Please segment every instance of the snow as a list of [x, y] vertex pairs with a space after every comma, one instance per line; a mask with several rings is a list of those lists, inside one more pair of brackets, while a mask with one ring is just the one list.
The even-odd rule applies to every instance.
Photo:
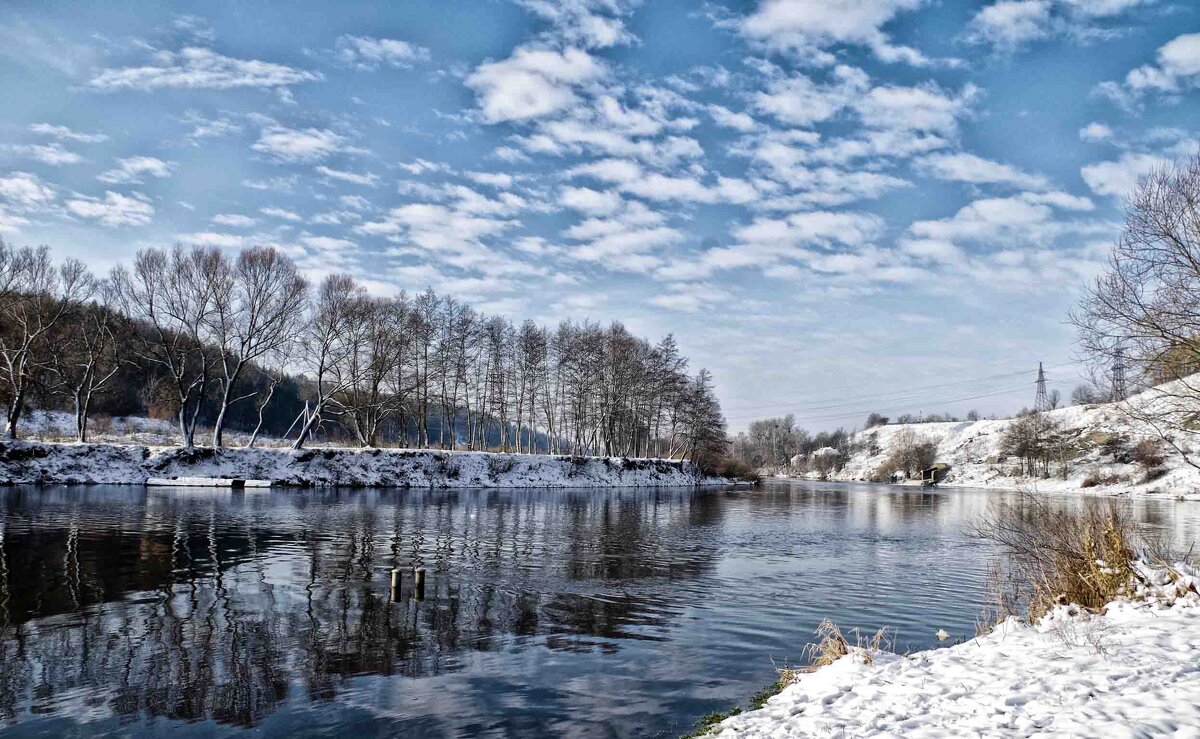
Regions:
[[[885, 425], [857, 432], [853, 440], [865, 449], [852, 455], [844, 468], [833, 475], [836, 480], [869, 480], [891, 452], [894, 440], [902, 431], [911, 430], [919, 438], [937, 442], [936, 461], [952, 465], [945, 485], [1007, 489], [1034, 488], [1040, 492], [1085, 492], [1107, 494], [1158, 495], [1200, 499], [1200, 469], [1188, 464], [1179, 452], [1164, 443], [1153, 428], [1129, 417], [1126, 404], [1143, 407], [1168, 402], [1161, 393], [1153, 388], [1124, 402], [1061, 408], [1045, 413], [1069, 435], [1082, 454], [1071, 461], [1066, 478], [1058, 476], [1058, 464], [1052, 464], [1051, 478], [1031, 478], [1021, 475], [1018, 459], [1002, 457], [1002, 440], [1013, 419]], [[1105, 441], [1116, 438], [1130, 446], [1146, 439], [1153, 440], [1166, 458], [1163, 476], [1147, 480], [1144, 469], [1133, 462], [1121, 462], [1105, 449]], [[1200, 459], [1200, 433], [1189, 439], [1176, 440], [1196, 460]], [[871, 454], [868, 450], [872, 436], [879, 453]]]
[[723, 739], [762, 737], [869, 736], [940, 737], [1157, 736], [1200, 737], [1200, 600], [1194, 571], [1179, 563], [1173, 571], [1140, 565], [1142, 585], [1133, 600], [1114, 601], [1099, 614], [1080, 612], [1073, 606], [1059, 606], [1034, 626], [1009, 618], [989, 634], [958, 645], [903, 656], [879, 652], [871, 653], [869, 663], [858, 649], [828, 666], [802, 676], [758, 710], [732, 717], [715, 726], [710, 733]]
[[725, 480], [704, 478], [693, 463], [675, 460], [559, 456], [418, 450], [322, 448], [293, 451], [288, 449], [192, 448], [107, 444], [69, 444], [21, 441], [0, 443], [0, 484], [145, 484], [151, 478], [209, 478], [265, 481], [282, 486], [416, 487], [427, 488], [494, 487], [515, 488], [542, 487], [645, 487], [720, 484]]

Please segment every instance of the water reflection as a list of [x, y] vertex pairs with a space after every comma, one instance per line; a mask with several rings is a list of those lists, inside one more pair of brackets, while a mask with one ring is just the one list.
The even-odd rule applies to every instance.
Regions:
[[[968, 630], [981, 601], [981, 545], [962, 536], [961, 527], [985, 509], [988, 493], [795, 484], [754, 491], [535, 491], [244, 493], [96, 488], [12, 489], [0, 494], [0, 716], [10, 733], [143, 733], [204, 726], [206, 733], [230, 733], [250, 726], [267, 733], [574, 734], [673, 733], [716, 705], [740, 698], [769, 676], [770, 658], [796, 658], [815, 623], [828, 614], [846, 625], [897, 627], [904, 647], [927, 648], [937, 627]], [[1181, 540], [1196, 531], [1195, 507], [1139, 502], [1137, 515]], [[388, 573], [426, 568], [425, 598], [416, 598], [409, 579], [393, 602]]]

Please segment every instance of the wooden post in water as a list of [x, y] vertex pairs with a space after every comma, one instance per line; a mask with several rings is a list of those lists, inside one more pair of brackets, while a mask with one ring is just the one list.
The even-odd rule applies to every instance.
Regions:
[[392, 602], [400, 602], [401, 598], [401, 582], [402, 572], [399, 568], [390, 570], [390, 598]]
[[423, 568], [414, 568], [415, 596], [417, 600], [424, 600], [425, 578], [426, 570]]

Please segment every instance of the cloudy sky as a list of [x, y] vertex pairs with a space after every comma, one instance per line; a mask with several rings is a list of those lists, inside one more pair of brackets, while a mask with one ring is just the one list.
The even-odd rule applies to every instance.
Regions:
[[710, 367], [734, 431], [756, 416], [793, 411], [811, 427], [855, 426], [867, 410], [1008, 412], [1032, 401], [1032, 375], [1040, 359], [1065, 393], [1079, 376], [1066, 313], [1120, 229], [1122, 194], [1155, 163], [1193, 153], [1200, 72], [1200, 8], [1188, 0], [712, 0], [409, 0], [403, 4], [294, 2], [214, 3], [62, 3], [7, 1], [0, 10], [0, 234], [13, 244], [44, 244], [103, 270], [146, 246], [275, 244], [314, 275], [349, 271], [379, 294], [435, 289], [512, 318], [620, 320], [650, 338], [673, 331], [694, 365]]

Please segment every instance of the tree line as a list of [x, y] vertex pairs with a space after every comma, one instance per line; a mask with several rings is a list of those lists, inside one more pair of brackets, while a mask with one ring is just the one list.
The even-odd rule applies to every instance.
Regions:
[[141, 407], [158, 416], [173, 416], [181, 445], [193, 447], [202, 424], [211, 427], [210, 445], [221, 448], [229, 428], [249, 432], [252, 447], [264, 432], [289, 437], [297, 450], [315, 438], [347, 438], [364, 447], [391, 445], [458, 449], [718, 459], [726, 447], [724, 419], [707, 369], [693, 374], [670, 334], [655, 344], [633, 335], [621, 324], [563, 321], [553, 328], [486, 315], [462, 302], [431, 291], [377, 298], [348, 275], [331, 275], [312, 285], [287, 255], [268, 246], [245, 249], [233, 256], [211, 246], [145, 250], [100, 278], [75, 259], [54, 263], [47, 248], [16, 248], [0, 240], [0, 399], [6, 408], [6, 433], [14, 439], [31, 404], [73, 408], [78, 440], [85, 441], [94, 408], [117, 395], [128, 399], [132, 379]]

